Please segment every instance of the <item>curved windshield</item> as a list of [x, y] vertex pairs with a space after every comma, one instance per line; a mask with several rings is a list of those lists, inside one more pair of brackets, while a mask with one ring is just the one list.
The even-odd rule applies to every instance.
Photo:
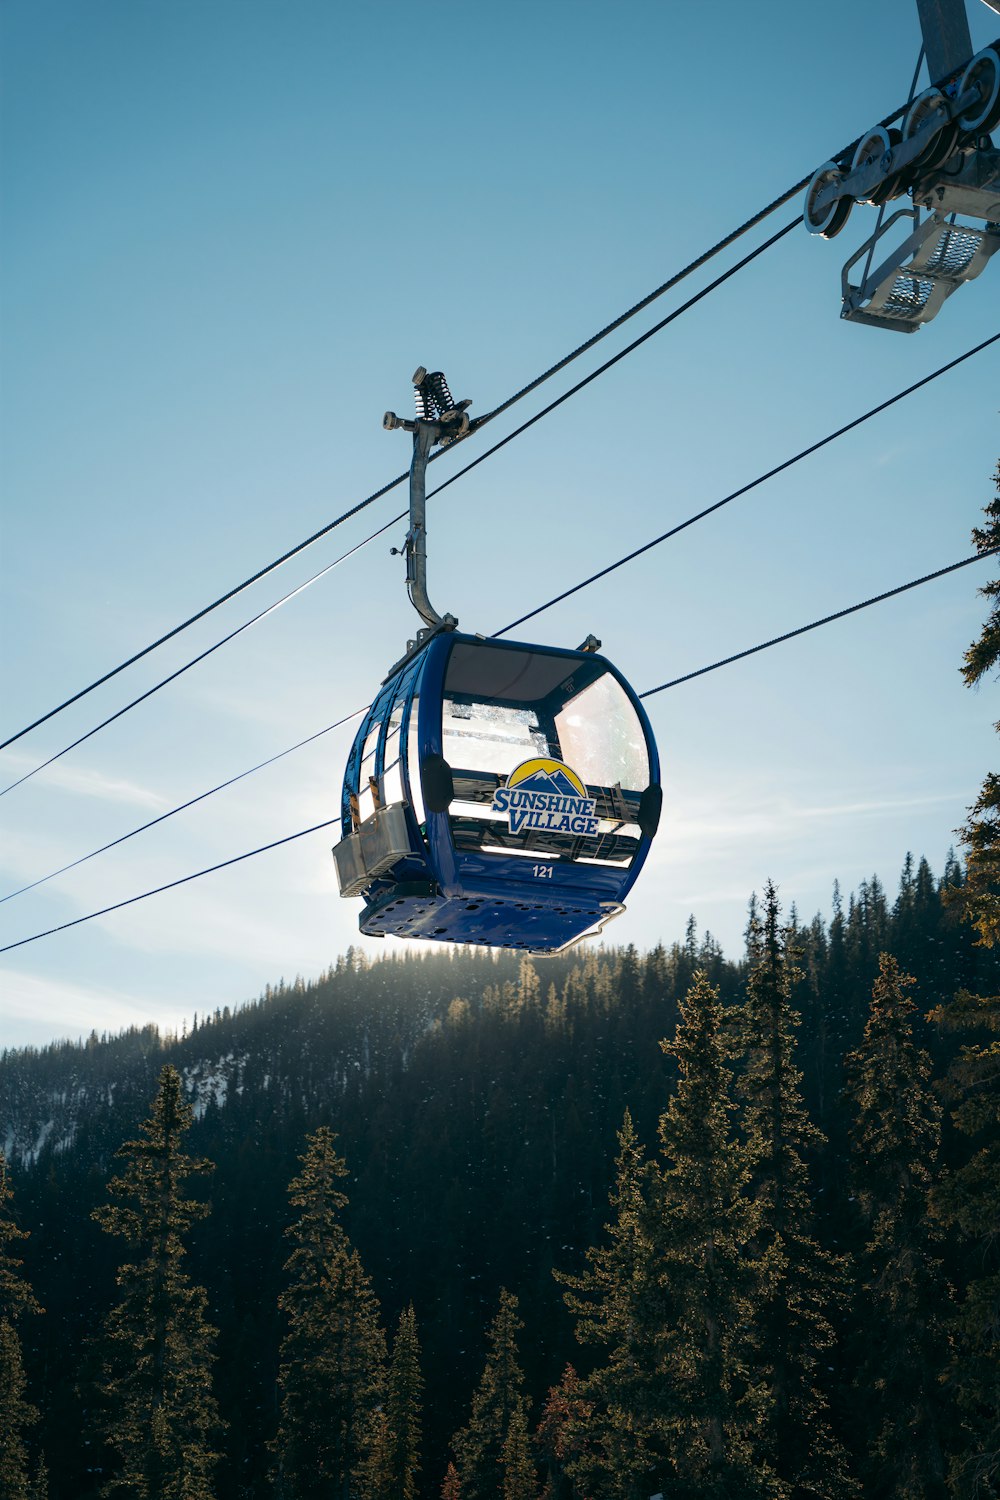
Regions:
[[622, 864], [630, 861], [638, 846], [637, 804], [650, 779], [649, 757], [642, 722], [625, 689], [602, 661], [456, 641], [445, 677], [442, 716], [442, 750], [456, 783], [451, 815], [456, 846]]
[[613, 785], [641, 791], [649, 784], [649, 757], [639, 716], [618, 680], [609, 672], [605, 672], [573, 698], [554, 716], [562, 759], [569, 761], [588, 784]]

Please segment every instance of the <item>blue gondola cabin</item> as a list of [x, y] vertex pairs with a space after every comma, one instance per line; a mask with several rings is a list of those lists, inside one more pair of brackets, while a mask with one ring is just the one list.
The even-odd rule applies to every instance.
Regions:
[[362, 933], [555, 952], [617, 915], [644, 862], [659, 819], [661, 797], [657, 751], [647, 716], [633, 691], [613, 665], [600, 655], [441, 632], [386, 680], [362, 723], [348, 759], [342, 801], [343, 838], [333, 851], [342, 897], [363, 896]]

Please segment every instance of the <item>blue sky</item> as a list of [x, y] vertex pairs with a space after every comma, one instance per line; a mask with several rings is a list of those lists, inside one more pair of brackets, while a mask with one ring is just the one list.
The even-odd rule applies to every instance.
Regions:
[[[405, 469], [409, 439], [381, 431], [383, 409], [408, 410], [413, 367], [440, 367], [477, 413], [491, 408], [905, 99], [920, 40], [913, 0], [823, 10], [779, 0], [760, 7], [548, 0], [425, 14], [393, 0], [381, 5], [12, 1], [0, 11], [2, 55], [2, 724], [4, 738]], [[795, 452], [1000, 329], [996, 265], [911, 338], [850, 326], [838, 318], [840, 269], [875, 219], [862, 208], [831, 244], [797, 231], [603, 378], [430, 503], [430, 596], [468, 629], [489, 632]], [[978, 566], [649, 701], [664, 766], [666, 814], [654, 853], [610, 940], [646, 945], [679, 936], [690, 911], [736, 954], [749, 893], [770, 877], [806, 917], [875, 872], [893, 889], [908, 849], [940, 866], [995, 751], [993, 692], [963, 689], [957, 664], [984, 617]], [[997, 462], [998, 353], [990, 351], [671, 542], [531, 622], [527, 638], [573, 646], [592, 630], [639, 691], [964, 556]], [[414, 626], [396, 557], [402, 525], [94, 739], [0, 801], [0, 893], [36, 878], [364, 705]], [[338, 900], [327, 834], [323, 834], [3, 956], [0, 1043], [34, 1042], [235, 1005], [281, 977], [315, 974], [356, 938], [357, 903]], [[21, 938], [335, 815], [348, 728], [0, 910], [0, 943]], [[5, 785], [383, 524], [406, 503], [401, 489], [151, 657], [0, 755]], [[690, 280], [460, 452], [463, 463], [706, 283], [732, 256]], [[999, 17], [969, 0], [975, 46], [1000, 33]], [[759, 238], [796, 216], [798, 200], [776, 214]], [[432, 468], [436, 483], [460, 465], [457, 452]]]

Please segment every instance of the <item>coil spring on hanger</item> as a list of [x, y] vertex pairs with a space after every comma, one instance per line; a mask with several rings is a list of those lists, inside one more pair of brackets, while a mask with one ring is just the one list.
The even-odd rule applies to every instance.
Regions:
[[415, 387], [414, 392], [415, 411], [417, 420], [426, 420], [431, 422], [434, 418], [433, 401], [426, 382], [428, 377], [425, 377], [425, 382]]
[[418, 421], [432, 421], [440, 420], [456, 410], [455, 403], [446, 379], [442, 371], [417, 371], [421, 377], [414, 387], [414, 398], [416, 417]]
[[437, 415], [442, 416], [454, 409], [454, 401], [444, 374], [440, 371], [435, 371], [428, 374], [425, 381], [425, 388], [429, 389], [431, 397], [437, 409]]

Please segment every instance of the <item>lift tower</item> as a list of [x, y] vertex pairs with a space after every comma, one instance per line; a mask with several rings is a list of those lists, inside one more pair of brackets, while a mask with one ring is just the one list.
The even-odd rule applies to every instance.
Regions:
[[[809, 231], [829, 240], [842, 230], [856, 202], [878, 206], [880, 214], [874, 231], [842, 268], [842, 316], [845, 320], [911, 333], [936, 315], [948, 296], [964, 283], [977, 277], [1000, 246], [1000, 155], [989, 133], [1000, 123], [1000, 39], [974, 55], [964, 0], [916, 0], [929, 76], [936, 81], [888, 121], [862, 134], [852, 154], [824, 163], [812, 176], [805, 198], [804, 221]], [[911, 202], [884, 217], [885, 205], [904, 196]], [[999, 14], [1000, 0], [983, 0]]]

